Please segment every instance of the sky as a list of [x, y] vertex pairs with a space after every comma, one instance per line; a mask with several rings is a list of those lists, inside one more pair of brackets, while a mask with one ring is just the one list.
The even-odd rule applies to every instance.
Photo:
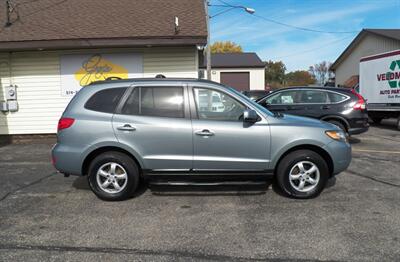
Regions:
[[[308, 70], [309, 66], [325, 60], [333, 63], [356, 36], [362, 28], [400, 28], [400, 0], [221, 0], [210, 0], [212, 5], [223, 5], [222, 1], [232, 5], [239, 5], [256, 9], [254, 16], [241, 9], [234, 9], [211, 18], [210, 22], [211, 32], [211, 42], [229, 40], [241, 45], [245, 52], [256, 52], [263, 61], [284, 61], [288, 71], [303, 70]], [[295, 29], [266, 21], [262, 18], [271, 19], [298, 27], [320, 31], [340, 32], [338, 33], [319, 33]], [[210, 17], [226, 9], [225, 7], [211, 6], [209, 9]]]

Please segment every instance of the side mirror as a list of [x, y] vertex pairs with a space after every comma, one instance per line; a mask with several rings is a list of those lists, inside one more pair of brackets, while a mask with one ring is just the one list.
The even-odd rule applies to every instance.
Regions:
[[251, 109], [248, 109], [244, 111], [243, 116], [243, 121], [246, 122], [254, 123], [258, 121], [259, 120], [259, 116], [257, 115], [256, 111], [255, 111]]

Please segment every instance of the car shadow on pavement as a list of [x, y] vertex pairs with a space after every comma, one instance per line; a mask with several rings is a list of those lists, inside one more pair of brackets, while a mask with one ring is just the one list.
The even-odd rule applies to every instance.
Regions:
[[[79, 176], [74, 180], [72, 185], [75, 189], [82, 190], [91, 190], [86, 176]], [[144, 181], [142, 184], [141, 182], [138, 188], [135, 192], [132, 197], [137, 197], [143, 194], [147, 191], [148, 187], [147, 183]]]
[[[261, 195], [265, 194], [271, 188], [276, 193], [281, 196], [287, 197], [285, 193], [280, 188], [273, 180], [267, 180], [265, 184], [259, 185], [243, 185], [225, 186], [227, 185], [219, 186], [171, 186], [173, 185], [165, 186], [160, 186], [150, 185], [145, 181], [143, 181], [132, 197], [137, 197], [145, 193], [149, 189], [153, 195], [160, 196], [218, 196]], [[72, 185], [75, 188], [79, 190], [91, 190], [86, 177], [82, 176], [75, 179]], [[336, 184], [336, 176], [328, 180], [326, 187], [326, 189], [332, 187]]]
[[358, 138], [353, 137], [349, 137], [349, 143], [352, 144], [357, 144], [361, 142], [362, 141]]
[[189, 185], [181, 186], [158, 186], [152, 185], [149, 187], [153, 195], [162, 196], [234, 196], [257, 195], [261, 195], [265, 194], [271, 184], [268, 180], [265, 184], [261, 185], [219, 185], [207, 186], [203, 185], [195, 186], [187, 186]]
[[[277, 194], [283, 197], [288, 197], [287, 194], [285, 194], [276, 182], [275, 180], [272, 184], [272, 190]], [[325, 190], [331, 187], [335, 186], [336, 182], [336, 177], [334, 176], [328, 180], [326, 186], [325, 185]]]

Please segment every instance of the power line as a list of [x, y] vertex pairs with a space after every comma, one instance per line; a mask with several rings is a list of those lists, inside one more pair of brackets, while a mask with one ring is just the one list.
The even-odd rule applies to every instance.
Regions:
[[292, 25], [281, 22], [271, 19], [259, 15], [253, 14], [253, 16], [257, 17], [266, 21], [290, 28], [304, 31], [316, 33], [336, 34], [352, 34], [360, 32], [358, 31], [331, 31], [319, 30], [302, 27]]
[[352, 36], [347, 36], [343, 38], [341, 38], [341, 39], [326, 43], [323, 45], [319, 47], [311, 49], [304, 50], [302, 51], [298, 51], [298, 52], [283, 56], [278, 57], [270, 58], [270, 60], [277, 60], [279, 59], [291, 57], [300, 55], [313, 52], [316, 50], [319, 50], [324, 48], [328, 46], [330, 46], [348, 39], [354, 37]]
[[[265, 17], [260, 15], [254, 14], [252, 15], [254, 16], [261, 19], [271, 23], [277, 24], [282, 26], [298, 30], [309, 32], [317, 33], [334, 34], [350, 34], [357, 33], [360, 31], [330, 31], [320, 30], [303, 27], [293, 25], [281, 22], [280, 21]], [[222, 0], [217, 0], [220, 2], [228, 6], [233, 7], [235, 6], [233, 5], [232, 5]]]

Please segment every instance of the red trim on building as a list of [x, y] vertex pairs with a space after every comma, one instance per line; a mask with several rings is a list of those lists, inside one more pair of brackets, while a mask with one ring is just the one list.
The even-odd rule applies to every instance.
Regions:
[[400, 50], [395, 50], [397, 51], [394, 51], [382, 54], [376, 55], [371, 56], [362, 58], [361, 57], [360, 62], [368, 61], [377, 59], [391, 56], [395, 55], [399, 55], [400, 54]]

